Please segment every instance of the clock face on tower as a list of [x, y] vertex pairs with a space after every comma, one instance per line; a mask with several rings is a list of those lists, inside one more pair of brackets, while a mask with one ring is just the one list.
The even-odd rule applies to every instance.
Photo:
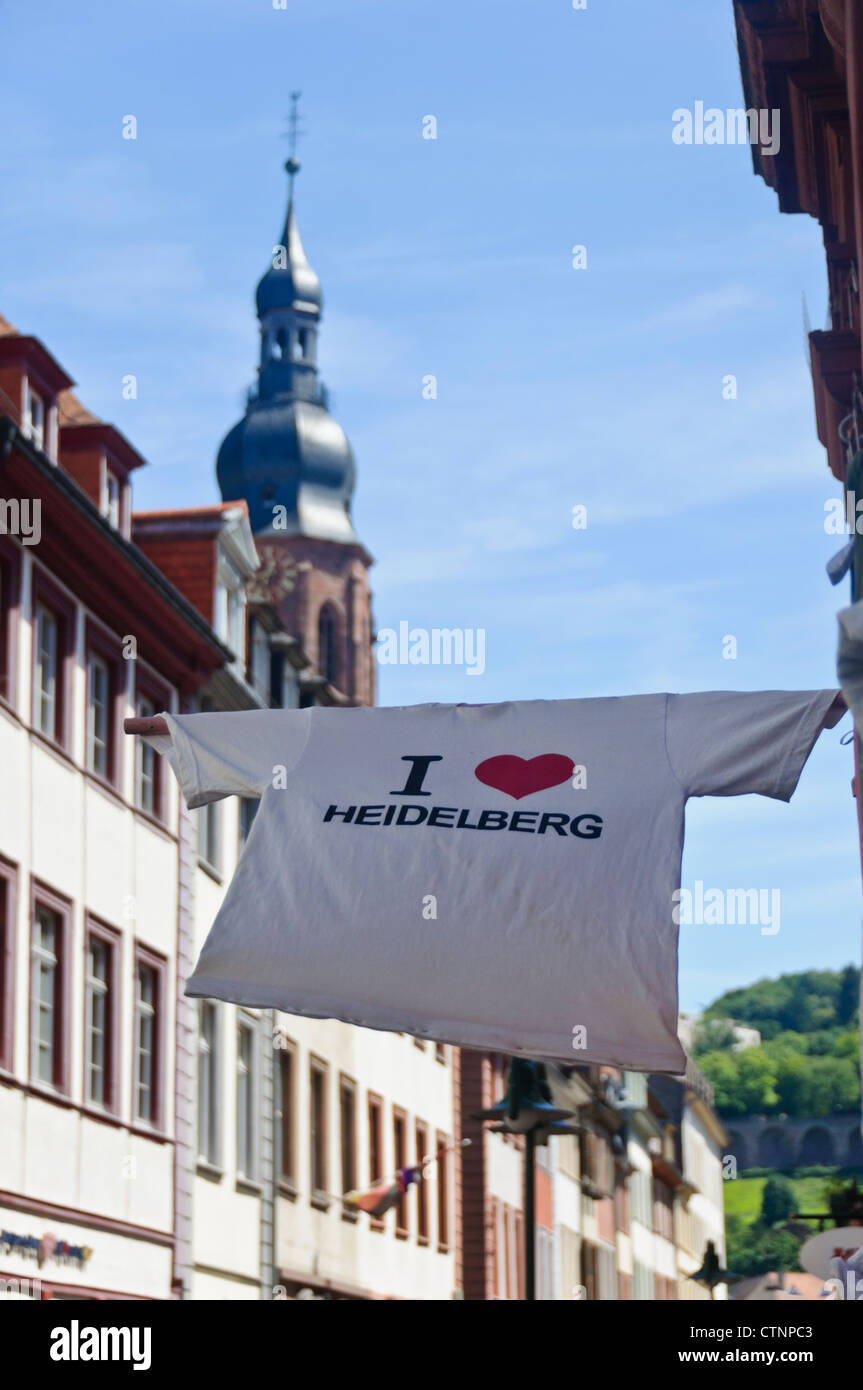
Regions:
[[258, 541], [256, 547], [262, 563], [248, 586], [247, 594], [251, 602], [266, 603], [276, 606], [295, 588], [297, 572], [296, 564], [290, 555], [285, 550], [278, 546]]

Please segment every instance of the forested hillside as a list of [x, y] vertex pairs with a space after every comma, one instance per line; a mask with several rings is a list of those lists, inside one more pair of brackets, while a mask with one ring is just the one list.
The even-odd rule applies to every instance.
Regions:
[[[695, 1039], [695, 1052], [699, 1065], [715, 1087], [717, 1109], [725, 1116], [784, 1113], [791, 1117], [816, 1116], [860, 1109], [859, 969], [850, 964], [840, 971], [812, 970], [758, 981], [750, 986], [724, 993], [705, 1011]], [[758, 1029], [762, 1038], [761, 1046], [737, 1048], [732, 1024]]]

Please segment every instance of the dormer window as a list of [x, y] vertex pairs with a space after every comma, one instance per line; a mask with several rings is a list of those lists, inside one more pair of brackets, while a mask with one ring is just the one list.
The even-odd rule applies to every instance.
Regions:
[[45, 420], [45, 407], [43, 399], [27, 385], [27, 406], [24, 424], [24, 433], [40, 451], [44, 448]]
[[106, 470], [105, 477], [105, 483], [103, 491], [102, 513], [115, 529], [120, 529], [121, 513], [121, 489], [119, 479], [110, 470]]
[[244, 666], [246, 650], [246, 598], [241, 578], [226, 559], [221, 557], [215, 599], [215, 629], [219, 637], [231, 650], [238, 661]]

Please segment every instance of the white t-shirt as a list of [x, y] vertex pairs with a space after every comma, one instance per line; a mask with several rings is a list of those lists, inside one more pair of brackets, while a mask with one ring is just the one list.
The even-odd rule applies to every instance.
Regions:
[[673, 914], [680, 875], [686, 797], [756, 793], [788, 801], [820, 730], [838, 721], [834, 691], [689, 694], [404, 708], [319, 708], [165, 716], [172, 738], [150, 740], [169, 755], [189, 807], [230, 795], [261, 796], [260, 806], [235, 873], [186, 993], [423, 1036], [464, 1046], [642, 1070], [681, 1072], [686, 1061], [677, 1037], [677, 928]]

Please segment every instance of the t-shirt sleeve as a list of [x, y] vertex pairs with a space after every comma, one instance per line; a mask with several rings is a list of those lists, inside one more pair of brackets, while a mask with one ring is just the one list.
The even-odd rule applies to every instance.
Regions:
[[800, 692], [710, 692], [668, 696], [666, 714], [666, 745], [670, 767], [688, 796], [725, 796], [756, 793], [785, 801], [790, 800], [808, 757], [822, 729], [835, 726], [846, 710], [838, 690]]
[[146, 741], [168, 758], [188, 806], [195, 808], [230, 795], [259, 796], [281, 770], [290, 773], [302, 755], [308, 738], [311, 709], [298, 710], [262, 710], [202, 713], [177, 716], [163, 714], [170, 735], [146, 735]]

